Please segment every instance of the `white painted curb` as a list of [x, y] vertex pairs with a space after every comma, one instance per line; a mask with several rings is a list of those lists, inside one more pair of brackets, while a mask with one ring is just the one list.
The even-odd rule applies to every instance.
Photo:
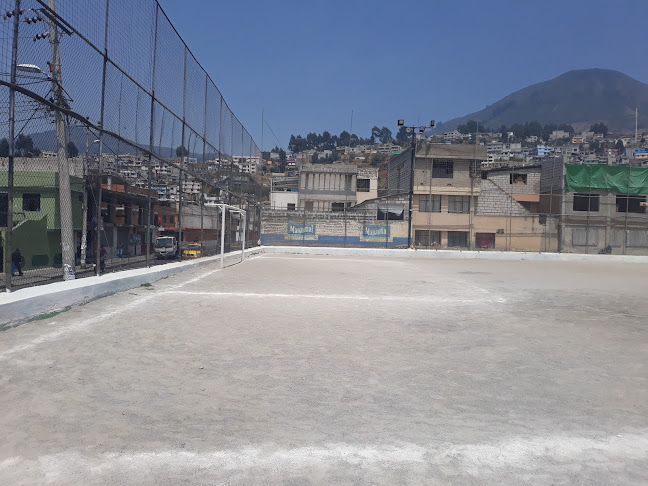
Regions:
[[[217, 255], [188, 261], [169, 263], [153, 267], [128, 270], [105, 274], [100, 277], [89, 277], [20, 289], [12, 293], [0, 293], [0, 329], [14, 326], [41, 315], [56, 312], [122, 291], [138, 287], [146, 283], [150, 283], [166, 278], [184, 271], [219, 262], [221, 255]], [[262, 252], [261, 246], [245, 250], [246, 257]], [[225, 259], [240, 256], [240, 250], [224, 254]]]
[[292, 254], [315, 255], [379, 257], [426, 259], [475, 259], [521, 261], [545, 261], [613, 263], [648, 263], [648, 256], [616, 255], [583, 254], [567, 253], [517, 252], [493, 251], [429, 250], [362, 248], [321, 247], [277, 246], [262, 246], [263, 251], [268, 254]]

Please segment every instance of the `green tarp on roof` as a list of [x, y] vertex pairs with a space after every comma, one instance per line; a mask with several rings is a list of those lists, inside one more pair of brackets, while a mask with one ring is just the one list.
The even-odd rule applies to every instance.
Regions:
[[648, 168], [623, 166], [594, 165], [586, 164], [579, 165], [569, 164], [565, 164], [566, 173], [565, 176], [565, 192], [586, 192], [597, 189], [615, 193], [630, 194], [648, 194]]

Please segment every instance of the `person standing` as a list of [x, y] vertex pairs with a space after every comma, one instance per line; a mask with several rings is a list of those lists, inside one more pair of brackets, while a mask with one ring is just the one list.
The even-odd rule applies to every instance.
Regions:
[[21, 267], [22, 261], [21, 263], [22, 257], [19, 248], [15, 248], [17, 249], [12, 253], [12, 264], [11, 271], [12, 277], [17, 269], [19, 276], [20, 276], [24, 275], [23, 274]]
[[101, 273], [105, 272], [105, 262], [107, 254], [107, 252], [103, 245], [101, 245], [100, 250], [100, 271]]

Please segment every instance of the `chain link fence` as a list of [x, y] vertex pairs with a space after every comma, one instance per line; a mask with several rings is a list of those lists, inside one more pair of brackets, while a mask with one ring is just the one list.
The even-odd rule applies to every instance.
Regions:
[[227, 251], [241, 248], [243, 231], [242, 213], [227, 211], [223, 228], [218, 205], [224, 203], [247, 211], [246, 247], [256, 245], [260, 231], [259, 186], [240, 167], [261, 161], [261, 153], [251, 136], [231, 110], [213, 81], [195, 58], [156, 1], [96, 0], [88, 3], [71, 0], [0, 0], [0, 108], [3, 123], [0, 135], [0, 216], [2, 276], [0, 286], [9, 289], [158, 263], [157, 237], [174, 242], [174, 259], [217, 253], [222, 233]]

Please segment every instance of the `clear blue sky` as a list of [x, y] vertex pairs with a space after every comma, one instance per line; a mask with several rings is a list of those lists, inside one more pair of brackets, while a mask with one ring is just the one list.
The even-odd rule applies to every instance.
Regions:
[[[367, 138], [373, 125], [388, 126], [395, 134], [397, 118], [405, 118], [408, 123], [444, 121], [476, 111], [525, 86], [546, 80], [573, 69], [606, 68], [617, 70], [646, 83], [648, 78], [646, 30], [648, 19], [648, 1], [550, 0], [491, 0], [439, 1], [269, 0], [160, 0], [163, 8], [200, 63], [207, 70], [237, 116], [261, 146], [261, 109], [285, 148], [291, 135], [328, 130], [335, 135], [348, 128], [353, 109], [353, 132]], [[266, 128], [264, 132], [264, 149], [272, 148], [277, 142]]]

